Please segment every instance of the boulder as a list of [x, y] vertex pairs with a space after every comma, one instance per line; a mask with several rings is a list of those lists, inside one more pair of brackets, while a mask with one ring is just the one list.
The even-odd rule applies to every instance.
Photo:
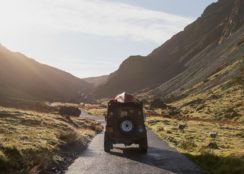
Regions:
[[184, 130], [187, 126], [187, 124], [183, 123], [179, 123], [178, 126], [179, 131], [180, 130]]
[[211, 149], [219, 149], [219, 148], [216, 142], [210, 142], [207, 147]]
[[77, 117], [81, 115], [81, 113], [80, 109], [75, 107], [69, 106], [62, 106], [61, 108], [60, 106], [59, 113], [60, 115], [67, 116], [77, 116]]

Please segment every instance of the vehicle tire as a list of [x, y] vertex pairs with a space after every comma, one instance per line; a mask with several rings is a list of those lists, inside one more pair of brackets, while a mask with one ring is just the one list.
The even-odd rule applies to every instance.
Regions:
[[128, 136], [132, 134], [134, 132], [135, 126], [134, 121], [130, 119], [126, 118], [119, 121], [119, 128], [120, 132], [124, 135], [128, 135]]
[[147, 152], [148, 147], [147, 136], [141, 140], [139, 144], [139, 148], [142, 153], [147, 153]]
[[107, 133], [105, 131], [104, 138], [104, 151], [109, 153], [110, 151], [113, 147], [111, 146], [113, 146], [111, 142]]

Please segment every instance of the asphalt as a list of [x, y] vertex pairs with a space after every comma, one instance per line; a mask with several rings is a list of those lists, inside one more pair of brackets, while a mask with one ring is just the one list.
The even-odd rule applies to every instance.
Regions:
[[[103, 145], [104, 133], [98, 134], [91, 142], [88, 147], [74, 162], [65, 172], [67, 174], [169, 174], [173, 173], [188, 174], [195, 174], [204, 173], [199, 168], [183, 155], [179, 153], [174, 149], [170, 147], [149, 130], [148, 131], [148, 138], [149, 148], [147, 153], [145, 154], [140, 153], [136, 145], [127, 147], [123, 145], [115, 145], [113, 150], [109, 153], [104, 152]], [[82, 116], [85, 117], [98, 120], [104, 125], [104, 120], [100, 117], [84, 115]]]

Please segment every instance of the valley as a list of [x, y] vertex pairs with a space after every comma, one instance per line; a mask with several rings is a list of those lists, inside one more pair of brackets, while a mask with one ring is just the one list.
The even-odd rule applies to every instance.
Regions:
[[[127, 173], [133, 170], [139, 173], [147, 173], [151, 170], [155, 173], [200, 173], [205, 172], [211, 174], [239, 174], [244, 173], [244, 27], [244, 0], [218, 0], [207, 7], [199, 18], [147, 55], [143, 56], [138, 55], [130, 56], [122, 62], [117, 70], [108, 75], [85, 78], [79, 78], [69, 73], [51, 66], [43, 64], [18, 52], [11, 51], [0, 44], [0, 173], [42, 174], [71, 173], [114, 173], [120, 169], [120, 173]], [[130, 93], [143, 103], [146, 118], [145, 123], [148, 129], [149, 149], [148, 154], [139, 154], [134, 150], [135, 145], [131, 147], [118, 146], [111, 154], [103, 152], [104, 118], [107, 114], [108, 101], [118, 94], [124, 92]], [[59, 111], [63, 107], [72, 107], [80, 110], [81, 114], [76, 116], [66, 115], [61, 115]]]

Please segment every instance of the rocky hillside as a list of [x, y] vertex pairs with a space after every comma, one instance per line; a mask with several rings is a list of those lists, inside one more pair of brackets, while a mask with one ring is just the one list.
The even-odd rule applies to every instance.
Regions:
[[178, 112], [183, 116], [189, 118], [213, 119], [218, 120], [230, 120], [244, 123], [244, 104], [243, 100], [244, 96], [244, 56], [239, 58], [233, 63], [226, 66], [218, 70], [203, 81], [200, 82], [191, 87], [192, 88], [183, 89], [172, 97], [173, 101], [171, 105], [178, 109]]
[[135, 92], [142, 90], [151, 91], [147, 94], [155, 95], [159, 95], [163, 97], [168, 98], [183, 89], [189, 88], [207, 78], [217, 70], [234, 62], [244, 54], [244, 0], [219, 0], [219, 1], [210, 5], [197, 20], [188, 26], [181, 32], [174, 36], [146, 57], [138, 56], [132, 56], [127, 59], [120, 65], [119, 69], [109, 76], [106, 84], [99, 86], [96, 93], [98, 97], [108, 97], [113, 95], [122, 91]]
[[86, 82], [70, 74], [55, 68], [42, 64], [41, 64], [34, 60], [29, 58], [22, 54], [10, 51], [4, 47], [0, 45], [0, 102], [5, 102], [9, 100], [17, 101], [18, 100], [58, 101], [70, 101], [76, 102], [83, 101], [87, 99], [86, 93], [90, 85]]

